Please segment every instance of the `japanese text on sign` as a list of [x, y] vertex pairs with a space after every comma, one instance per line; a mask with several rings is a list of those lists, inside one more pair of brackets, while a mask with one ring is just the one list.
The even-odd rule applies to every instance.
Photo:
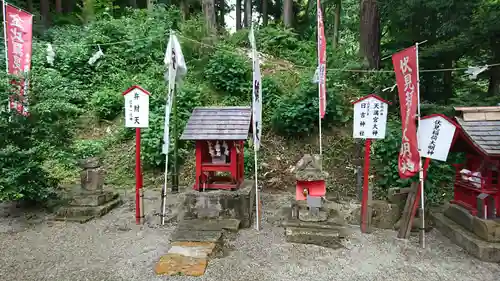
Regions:
[[442, 116], [437, 115], [435, 116], [422, 118], [420, 122], [420, 126], [418, 130], [418, 139], [422, 157], [426, 157], [437, 160], [446, 161], [456, 129], [455, 125]]
[[354, 104], [354, 113], [353, 136], [354, 138], [371, 139], [382, 139], [385, 137], [387, 114], [387, 109], [388, 107], [386, 103], [374, 97], [369, 97]]
[[125, 99], [125, 127], [144, 128], [148, 127], [149, 123], [149, 94], [145, 91], [139, 88], [133, 88], [124, 93]]

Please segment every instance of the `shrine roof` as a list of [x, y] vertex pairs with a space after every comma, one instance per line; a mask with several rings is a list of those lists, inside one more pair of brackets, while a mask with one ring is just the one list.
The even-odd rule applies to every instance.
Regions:
[[487, 155], [494, 156], [500, 155], [500, 106], [492, 106], [490, 107], [456, 107], [455, 109], [459, 115], [455, 117], [458, 123], [462, 128], [467, 138], [469, 138], [473, 145], [477, 146], [479, 149]]
[[193, 111], [190, 117], [182, 135], [179, 139], [183, 140], [247, 140], [250, 128], [252, 114], [251, 107], [196, 107]]

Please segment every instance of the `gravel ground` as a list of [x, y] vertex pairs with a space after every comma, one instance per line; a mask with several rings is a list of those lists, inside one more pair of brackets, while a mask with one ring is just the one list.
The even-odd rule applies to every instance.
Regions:
[[[418, 248], [417, 236], [408, 241], [398, 240], [394, 231], [380, 230], [368, 235], [361, 235], [357, 230], [345, 244], [346, 249], [332, 250], [315, 246], [285, 243], [283, 229], [277, 225], [282, 216], [278, 210], [289, 202], [286, 195], [264, 194], [265, 221], [263, 230], [259, 233], [251, 229], [241, 230], [235, 239], [226, 243], [231, 248], [225, 257], [210, 261], [206, 274], [200, 278], [180, 277], [159, 277], [154, 274], [153, 267], [159, 257], [167, 252], [169, 245], [169, 237], [175, 226], [171, 224], [164, 227], [157, 226], [158, 217], [149, 217], [150, 223], [143, 226], [135, 226], [133, 201], [129, 201], [103, 218], [84, 224], [52, 222], [45, 221], [43, 214], [18, 210], [8, 207], [0, 208], [0, 280], [39, 281], [45, 280], [58, 281], [123, 281], [184, 280], [251, 281], [256, 280], [287, 280], [299, 278], [303, 280], [401, 280], [454, 280], [497, 280], [500, 275], [499, 264], [485, 263], [471, 257], [436, 231], [427, 234], [427, 249]], [[153, 207], [159, 206], [157, 200], [149, 199], [144, 204]], [[178, 199], [172, 195], [169, 200], [171, 206]], [[146, 198], [156, 196], [158, 192], [146, 193]], [[153, 209], [147, 209], [147, 213], [154, 213]]]

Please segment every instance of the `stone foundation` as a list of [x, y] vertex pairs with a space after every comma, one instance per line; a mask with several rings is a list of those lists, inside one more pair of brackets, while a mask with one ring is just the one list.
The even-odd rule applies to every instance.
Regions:
[[436, 211], [432, 212], [431, 216], [436, 227], [440, 232], [472, 255], [483, 261], [496, 262], [500, 262], [500, 223], [493, 220], [486, 220], [473, 216], [466, 210], [461, 207], [454, 204], [451, 204], [445, 208], [444, 212]]
[[185, 193], [185, 200], [178, 216], [178, 221], [197, 219], [235, 219], [240, 221], [240, 228], [246, 228], [250, 227], [253, 221], [253, 217], [252, 213], [254, 209], [255, 195], [255, 189], [252, 181], [246, 181], [241, 184], [239, 189], [234, 191], [222, 190], [213, 190], [204, 192], [191, 190]]

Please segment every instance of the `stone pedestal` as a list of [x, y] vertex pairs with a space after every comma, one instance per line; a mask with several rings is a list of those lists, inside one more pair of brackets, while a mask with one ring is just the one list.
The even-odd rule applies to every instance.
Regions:
[[444, 208], [444, 212], [437, 210], [431, 213], [432, 219], [436, 227], [440, 232], [472, 255], [483, 261], [496, 262], [500, 262], [500, 221], [489, 219], [486, 220], [472, 215], [466, 210], [461, 207], [454, 204], [450, 204]]
[[84, 170], [80, 173], [81, 179], [81, 186], [75, 188], [67, 193], [65, 197], [67, 204], [59, 208], [56, 213], [55, 220], [64, 221], [74, 221], [82, 223], [86, 222], [96, 217], [102, 216], [121, 203], [121, 201], [117, 193], [113, 191], [107, 191], [103, 189], [105, 172], [101, 167], [100, 162], [98, 158], [91, 158], [81, 161], [80, 165]]
[[254, 208], [255, 196], [255, 190], [252, 181], [244, 181], [240, 188], [234, 191], [224, 190], [212, 190], [203, 192], [201, 191], [190, 190], [186, 192], [182, 209], [178, 217], [178, 221], [197, 219], [238, 219], [241, 223], [240, 228], [247, 228], [251, 226], [253, 219], [252, 213]]

